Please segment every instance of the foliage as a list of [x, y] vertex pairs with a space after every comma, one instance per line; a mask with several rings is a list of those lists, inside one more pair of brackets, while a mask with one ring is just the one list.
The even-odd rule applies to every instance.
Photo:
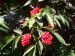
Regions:
[[[73, 39], [70, 39], [71, 35], [69, 35], [68, 40], [64, 33], [69, 34], [64, 30], [69, 30], [69, 32], [72, 26], [73, 28], [73, 25], [72, 25], [70, 17], [68, 15], [66, 10], [69, 8], [67, 4], [62, 0], [58, 1], [59, 0], [54, 1], [56, 0], [50, 1], [52, 0], [45, 1], [47, 0], [18, 0], [20, 1], [16, 0], [6, 0], [8, 1], [3, 0], [3, 2], [0, 2], [1, 9], [0, 10], [1, 10], [0, 15], [0, 55], [5, 56], [11, 56], [9, 55], [16, 56], [75, 56], [75, 46], [74, 48], [75, 41], [70, 41]], [[74, 28], [73, 31], [75, 31]], [[62, 9], [61, 7], [62, 5]], [[42, 39], [43, 37], [43, 41]]]

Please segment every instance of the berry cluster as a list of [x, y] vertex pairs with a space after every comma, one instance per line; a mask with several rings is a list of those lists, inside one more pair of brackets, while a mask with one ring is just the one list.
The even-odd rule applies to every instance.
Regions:
[[33, 16], [38, 13], [42, 11], [42, 9], [38, 7], [34, 8], [34, 9], [30, 11], [31, 16]]
[[52, 44], [52, 40], [53, 38], [49, 32], [44, 32], [41, 37], [42, 44], [43, 43], [46, 45], [51, 45]]
[[[52, 40], [53, 38], [49, 32], [44, 32], [41, 36], [41, 40], [43, 44], [47, 45], [51, 45], [52, 44]], [[32, 38], [30, 34], [27, 34], [23, 35], [23, 36], [21, 40], [21, 42], [22, 46], [26, 46], [30, 44], [30, 42], [31, 38]]]
[[26, 46], [30, 44], [31, 36], [31, 34], [26, 34], [22, 36], [21, 42], [22, 46]]

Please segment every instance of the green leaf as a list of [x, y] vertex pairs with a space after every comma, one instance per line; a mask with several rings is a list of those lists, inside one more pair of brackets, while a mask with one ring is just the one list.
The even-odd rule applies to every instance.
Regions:
[[36, 14], [35, 14], [34, 18], [38, 17], [36, 18], [41, 19], [42, 15], [42, 13], [38, 13]]
[[50, 13], [52, 14], [56, 14], [56, 12], [53, 8], [49, 8]]
[[10, 29], [5, 25], [4, 18], [0, 16], [0, 25], [8, 29]]
[[53, 28], [54, 26], [53, 18], [51, 16], [53, 15], [49, 14], [45, 14], [47, 15], [47, 19], [49, 23]]
[[17, 36], [15, 42], [15, 47], [13, 48], [17, 48], [17, 46], [21, 38], [21, 36]]
[[36, 21], [41, 28], [43, 25], [42, 19], [41, 21], [40, 19]]
[[40, 2], [45, 0], [38, 0]]
[[25, 6], [29, 5], [32, 1], [33, 0], [29, 0], [23, 5]]
[[60, 28], [61, 28], [60, 22], [56, 19], [58, 18], [54, 18], [55, 21]]
[[70, 44], [65, 43], [65, 40], [61, 37], [63, 36], [61, 36], [56, 32], [52, 32], [56, 37], [60, 43], [61, 43], [67, 46], [68, 45]]
[[59, 17], [62, 21], [64, 25], [68, 26], [69, 29], [69, 23], [67, 19], [66, 20], [67, 16], [66, 18], [62, 15], [59, 15]]
[[4, 42], [6, 42], [1, 48], [1, 50], [5, 47], [16, 38], [15, 37], [14, 35], [10, 37], [9, 35], [9, 39]]
[[4, 22], [4, 18], [0, 16], [0, 24], [3, 24]]
[[27, 54], [27, 56], [33, 56], [34, 48], [32, 51]]
[[5, 27], [0, 27], [0, 30], [6, 32], [8, 32], [8, 29], [4, 28]]
[[44, 8], [43, 11], [43, 15], [46, 15], [47, 17], [47, 19], [49, 23], [52, 27], [54, 27], [54, 23], [53, 14], [51, 14], [49, 9], [51, 8]]
[[28, 23], [29, 23], [29, 28], [31, 28], [35, 22], [35, 19], [33, 18], [31, 18]]
[[28, 17], [24, 19], [27, 20], [22, 24], [22, 28], [26, 27], [28, 23], [29, 19]]
[[38, 45], [39, 54], [41, 55], [42, 54], [43, 46], [42, 42], [41, 42], [39, 39], [38, 43], [37, 47]]
[[16, 29], [13, 31], [20, 35], [22, 35], [22, 31], [20, 29]]
[[32, 56], [36, 56], [36, 47], [35, 45], [34, 51]]
[[70, 55], [71, 56], [75, 56], [75, 54], [74, 50], [71, 50]]
[[59, 15], [59, 17], [61, 20], [64, 25], [65, 23], [65, 19], [63, 15]]
[[34, 47], [36, 46], [32, 45], [28, 47], [25, 51], [23, 55], [24, 56], [25, 56], [34, 49]]
[[39, 34], [39, 38], [42, 36], [40, 35], [44, 32], [41, 30], [37, 30]]
[[9, 29], [9, 27], [3, 23], [4, 24], [0, 24], [2, 26], [8, 29]]
[[70, 28], [69, 23], [65, 18], [65, 22], [68, 28]]
[[23, 5], [26, 6], [30, 4], [34, 4], [33, 3], [44, 1], [42, 0], [29, 0]]
[[0, 48], [1, 48], [3, 44], [0, 42]]

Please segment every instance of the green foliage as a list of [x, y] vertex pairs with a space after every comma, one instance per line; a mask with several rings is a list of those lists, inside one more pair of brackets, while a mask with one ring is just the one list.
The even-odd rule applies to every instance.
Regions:
[[1, 50], [5, 47], [15, 39], [15, 38], [14, 34], [13, 36], [6, 36], [10, 38], [6, 40], [5, 42], [6, 43], [2, 45]]
[[[13, 1], [15, 0], [10, 1], [12, 0], [8, 1], [10, 2], [7, 1], [4, 6], [5, 6], [5, 10], [4, 11], [0, 13], [1, 17], [0, 15], [0, 32], [1, 30], [0, 35], [1, 35], [0, 38], [0, 49], [1, 53], [0, 55], [4, 53], [6, 49], [10, 52], [6, 54], [9, 56], [10, 55], [20, 56], [18, 55], [24, 56], [48, 56], [50, 55], [46, 55], [47, 52], [43, 50], [47, 50], [48, 52], [48, 53], [53, 54], [49, 56], [75, 56], [75, 50], [73, 50], [74, 46], [75, 45], [71, 46], [72, 44], [69, 42], [68, 44], [67, 41], [69, 41], [70, 40], [65, 41], [67, 40], [64, 40], [68, 38], [64, 37], [66, 36], [60, 35], [64, 33], [62, 31], [61, 34], [60, 33], [59, 35], [60, 31], [65, 30], [64, 28], [68, 28], [70, 29], [69, 19], [66, 14], [66, 12], [63, 12], [62, 14], [63, 9], [64, 10], [62, 7], [62, 11], [58, 8], [59, 7], [55, 8], [57, 4], [61, 1], [56, 1], [56, 4], [54, 0], [52, 1], [48, 0], [50, 1], [40, 0], [27, 0], [26, 2], [22, 0], [23, 2], [24, 3], [20, 2], [18, 3], [16, 4], [15, 5], [16, 1], [17, 0]], [[52, 45], [49, 46], [44, 44], [41, 39], [41, 34], [42, 36], [43, 32], [50, 32], [50, 33], [53, 38]], [[25, 33], [26, 35], [27, 33], [31, 34], [32, 39], [31, 39], [30, 43], [31, 41], [30, 45], [29, 45], [25, 47], [23, 47], [21, 43], [21, 39]], [[38, 6], [41, 10], [40, 12], [36, 12], [37, 10], [32, 13], [36, 14], [34, 16], [30, 15], [30, 10], [31, 12], [33, 8], [33, 10], [37, 7], [38, 9]], [[17, 51], [18, 51], [19, 54], [17, 54], [16, 50]], [[21, 3], [23, 4], [18, 4]], [[69, 52], [66, 51], [68, 50]], [[13, 53], [15, 52], [16, 54]], [[58, 12], [57, 10], [58, 9]], [[12, 50], [9, 50], [10, 49]], [[49, 51], [50, 50], [50, 53]], [[56, 51], [58, 52], [55, 52]]]

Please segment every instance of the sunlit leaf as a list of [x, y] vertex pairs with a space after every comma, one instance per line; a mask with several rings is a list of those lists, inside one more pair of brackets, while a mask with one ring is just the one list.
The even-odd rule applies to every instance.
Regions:
[[53, 28], [54, 26], [53, 17], [52, 19], [50, 14], [47, 14], [47, 19], [49, 23]]
[[28, 0], [24, 5], [25, 6], [29, 5], [30, 4], [32, 0]]
[[43, 21], [39, 19], [39, 20], [36, 21], [41, 28], [43, 25]]
[[5, 24], [4, 18], [0, 16], [0, 25], [8, 29], [9, 29]]
[[38, 0], [40, 2], [45, 0]]
[[56, 11], [52, 8], [49, 9], [49, 10], [51, 14], [56, 14]]
[[23, 55], [24, 56], [30, 52], [31, 50], [32, 52], [32, 48], [33, 50], [35, 46], [33, 45], [32, 45], [28, 47], [25, 51]]
[[28, 17], [24, 19], [27, 20], [22, 24], [22, 28], [26, 26], [27, 26], [29, 19]]
[[75, 51], [73, 50], [71, 50], [70, 55], [71, 56], [75, 56]]
[[31, 56], [36, 56], [36, 45], [33, 52], [33, 55]]
[[28, 23], [29, 23], [29, 28], [31, 28], [35, 22], [35, 19], [31, 18]]
[[8, 32], [8, 29], [3, 27], [0, 27], [0, 30], [4, 32]]
[[60, 22], [56, 19], [58, 18], [54, 18], [55, 21], [57, 25], [61, 28]]
[[22, 31], [19, 29], [15, 29], [14, 32], [20, 35], [22, 35]]
[[60, 43], [61, 43], [67, 46], [68, 45], [70, 44], [65, 43], [65, 40], [61, 37], [63, 36], [61, 36], [56, 32], [52, 32], [56, 37]]
[[69, 23], [65, 18], [65, 22], [68, 28], [70, 28]]
[[59, 15], [59, 17], [61, 20], [64, 25], [65, 23], [65, 19], [63, 15]]
[[54, 28], [54, 23], [53, 14], [51, 14], [49, 8], [44, 8], [43, 10], [43, 14], [47, 16], [47, 20], [51, 26], [52, 27]]
[[37, 47], [38, 45], [39, 54], [41, 55], [42, 54], [43, 46], [42, 42], [41, 42], [39, 39], [38, 43]]
[[4, 22], [4, 18], [0, 16], [0, 24], [3, 24]]
[[15, 40], [15, 47], [13, 48], [17, 48], [17, 46], [21, 38], [21, 36], [17, 36]]

